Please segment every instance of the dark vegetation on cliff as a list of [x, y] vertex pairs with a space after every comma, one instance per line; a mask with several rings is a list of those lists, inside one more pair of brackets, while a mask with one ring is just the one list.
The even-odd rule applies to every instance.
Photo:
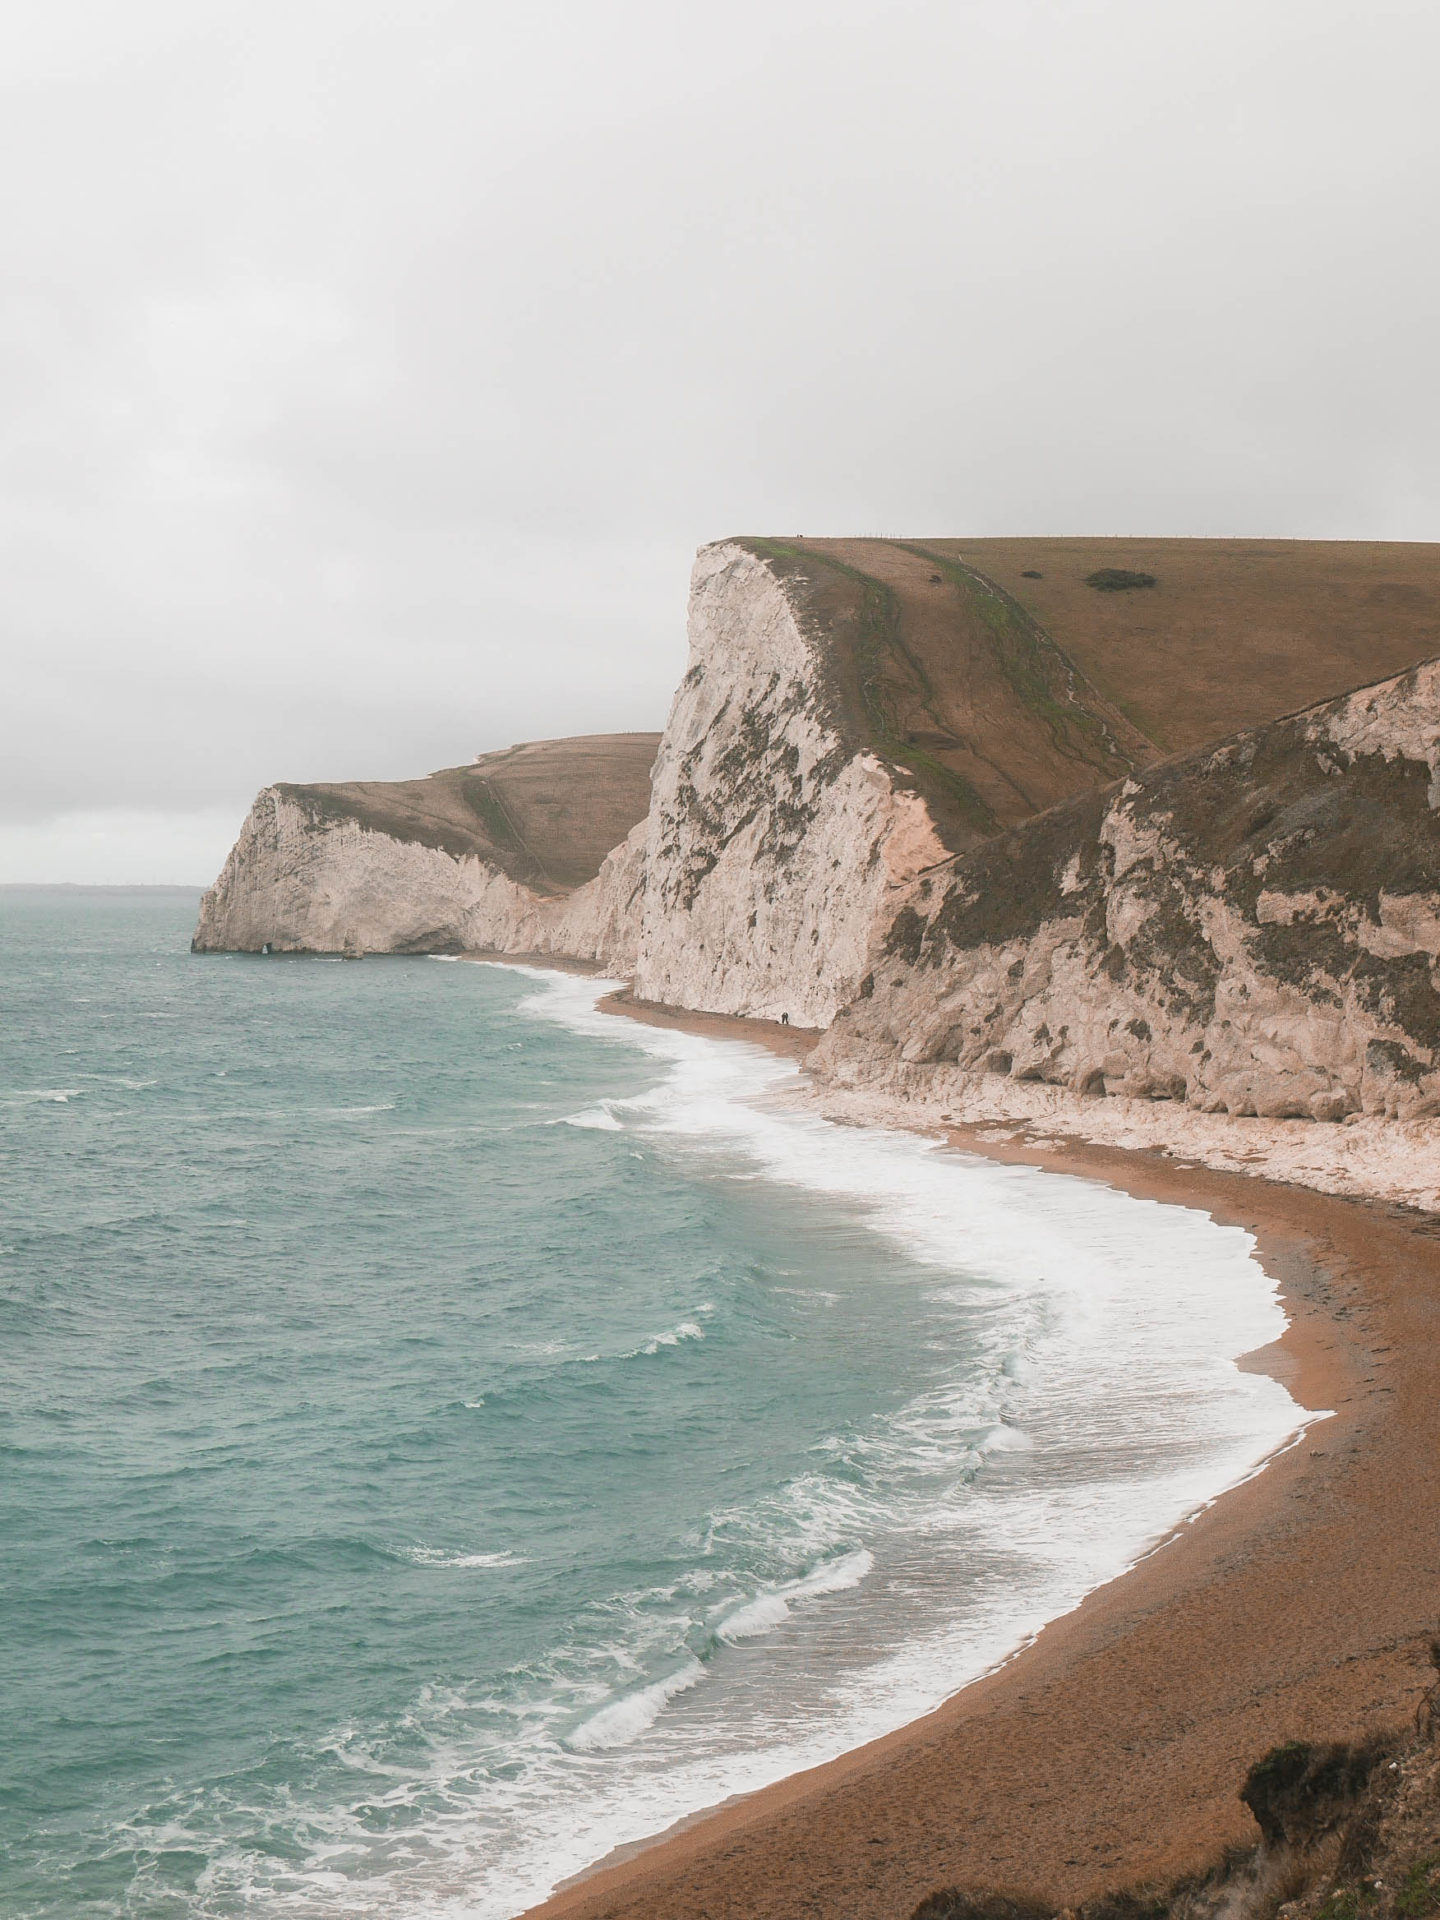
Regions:
[[[1082, 794], [986, 842], [922, 882], [920, 901], [900, 911], [885, 940], [886, 959], [844, 1019], [851, 1030], [918, 1063], [947, 1062], [1101, 1092], [1111, 1079], [1123, 1090], [1260, 1114], [1339, 1118], [1361, 1105], [1414, 1117], [1434, 1104], [1418, 1085], [1440, 1058], [1440, 997], [1433, 986], [1429, 905], [1440, 892], [1440, 833], [1426, 764], [1394, 753], [1341, 751], [1325, 733], [1329, 704], [1146, 769], [1119, 787]], [[1241, 1001], [1254, 1008], [1262, 991], [1296, 1017], [1309, 1006], [1323, 1023], [1344, 1013], [1378, 1033], [1336, 1079], [1317, 1058], [1297, 1063], [1317, 1070], [1239, 1076], [1211, 1063], [1219, 991], [1244, 979]], [[1039, 1027], [1020, 1047], [1017, 1038], [1063, 959], [1073, 1008], [1079, 981], [1093, 982], [1090, 1000], [1110, 1002], [1112, 1061], [1082, 1056], [1073, 1037]], [[913, 1022], [917, 980], [937, 974], [929, 999], [950, 1009], [919, 1035]], [[1374, 698], [1403, 709], [1428, 666], [1385, 683]], [[987, 955], [1015, 959], [1008, 972], [956, 991]]]
[[459, 857], [475, 855], [540, 893], [566, 891], [594, 877], [607, 855], [648, 812], [651, 771], [661, 736], [642, 732], [533, 742], [482, 756], [473, 763], [411, 781], [283, 785], [278, 790], [320, 822], [349, 820], [398, 840], [437, 848]]
[[[1206, 1871], [1163, 1886], [1128, 1888], [1065, 1910], [1022, 1893], [954, 1887], [931, 1895], [913, 1912], [912, 1920], [1113, 1920], [1424, 1920], [1440, 1912], [1440, 1751], [1436, 1748], [1438, 1680], [1426, 1690], [1412, 1730], [1381, 1729], [1355, 1742], [1320, 1744], [1293, 1741], [1270, 1751], [1251, 1768], [1239, 1792], [1260, 1830], [1256, 1844], [1229, 1849]], [[1431, 1666], [1440, 1674], [1440, 1641], [1431, 1641]]]

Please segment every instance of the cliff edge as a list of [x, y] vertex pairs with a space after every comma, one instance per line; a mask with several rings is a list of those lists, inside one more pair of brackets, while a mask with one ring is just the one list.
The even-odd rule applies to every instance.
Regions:
[[932, 1116], [998, 1084], [1263, 1118], [1426, 1117], [1440, 1104], [1440, 1034], [1433, 969], [1440, 957], [1434, 798], [1440, 688], [1440, 547], [1328, 543], [811, 540], [727, 540], [700, 551], [692, 578], [688, 662], [664, 732], [533, 743], [413, 782], [266, 788], [201, 912], [196, 947], [356, 952], [546, 952], [600, 962], [652, 1002], [831, 1029], [814, 1066], [831, 1090], [894, 1097]]
[[612, 903], [626, 901], [626, 838], [648, 811], [651, 770], [660, 736], [640, 733], [532, 743], [481, 756], [474, 763], [410, 781], [271, 786], [259, 794], [218, 879], [203, 898], [193, 946], [196, 951], [455, 952], [483, 949], [572, 952], [587, 958], [625, 950], [624, 932], [612, 923]]

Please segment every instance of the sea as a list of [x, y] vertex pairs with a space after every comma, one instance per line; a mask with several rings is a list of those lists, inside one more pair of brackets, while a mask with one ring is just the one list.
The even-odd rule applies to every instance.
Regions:
[[598, 1010], [607, 982], [529, 968], [418, 958], [192, 956], [195, 895], [0, 891], [0, 1906], [3, 1919], [506, 1920], [618, 1847], [901, 1725], [994, 1666], [1296, 1436], [1304, 1418], [1278, 1382], [1235, 1361], [1280, 1334], [1285, 1318], [1247, 1232], [1095, 1184], [973, 1158], [921, 1136], [835, 1125], [793, 1102], [798, 1067], [756, 1046], [650, 1027]]

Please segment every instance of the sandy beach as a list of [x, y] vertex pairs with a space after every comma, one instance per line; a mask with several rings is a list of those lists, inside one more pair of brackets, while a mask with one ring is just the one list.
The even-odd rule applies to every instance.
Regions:
[[[1248, 1764], [1280, 1739], [1341, 1736], [1408, 1716], [1422, 1684], [1421, 1640], [1440, 1617], [1440, 1403], [1431, 1378], [1440, 1325], [1440, 1224], [1426, 1214], [1184, 1164], [1172, 1158], [1050, 1138], [1040, 1145], [991, 1127], [949, 1129], [956, 1147], [1110, 1183], [1136, 1195], [1199, 1208], [1255, 1231], [1264, 1265], [1281, 1286], [1291, 1325], [1283, 1340], [1246, 1361], [1279, 1377], [1302, 1407], [1335, 1411], [1252, 1480], [1218, 1499], [1124, 1576], [1096, 1592], [997, 1672], [965, 1689], [930, 1716], [837, 1760], [704, 1816], [624, 1859], [611, 1861], [533, 1911], [547, 1920], [758, 1920], [803, 1915], [903, 1920], [929, 1891], [958, 1882], [1025, 1890], [1067, 1902], [1204, 1865], [1222, 1845], [1254, 1837], [1237, 1792]], [[610, 995], [609, 1011], [719, 1036], [750, 1039], [801, 1058], [818, 1036], [761, 1022], [678, 1014]]]

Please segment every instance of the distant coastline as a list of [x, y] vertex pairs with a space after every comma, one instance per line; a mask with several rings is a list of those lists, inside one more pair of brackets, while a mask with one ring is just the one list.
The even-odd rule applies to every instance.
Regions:
[[206, 889], [203, 885], [80, 883], [0, 882], [0, 893], [49, 893], [66, 895], [89, 894], [185, 897], [200, 897]]

